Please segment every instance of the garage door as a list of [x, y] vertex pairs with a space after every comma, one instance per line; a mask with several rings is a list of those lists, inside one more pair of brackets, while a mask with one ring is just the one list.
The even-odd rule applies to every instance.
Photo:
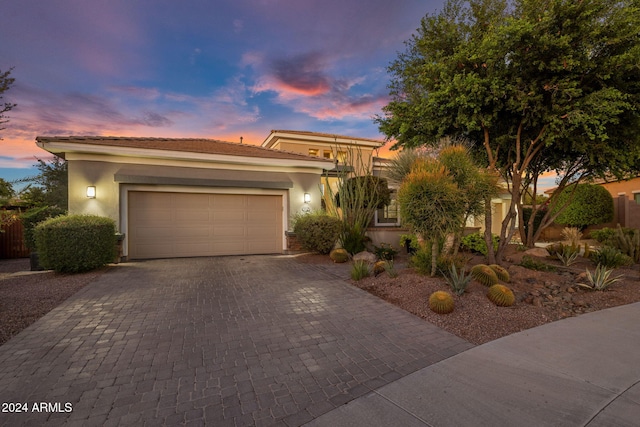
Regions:
[[283, 208], [282, 196], [272, 195], [251, 195], [151, 192], [129, 192], [128, 208], [129, 210], [128, 221], [129, 258], [134, 259], [251, 254], [281, 253], [283, 248], [282, 212]]

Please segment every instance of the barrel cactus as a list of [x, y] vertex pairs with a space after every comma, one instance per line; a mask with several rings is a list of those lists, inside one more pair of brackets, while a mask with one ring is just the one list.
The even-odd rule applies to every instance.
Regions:
[[501, 266], [496, 264], [492, 264], [488, 266], [493, 270], [496, 275], [498, 279], [504, 282], [509, 282], [510, 278], [510, 276], [507, 270]]
[[384, 273], [386, 270], [386, 261], [378, 261], [374, 264], [373, 268], [374, 276], [378, 276], [380, 274]]
[[470, 272], [474, 279], [480, 283], [488, 287], [497, 284], [499, 281], [497, 276], [495, 272], [492, 268], [487, 265], [483, 264], [478, 264], [471, 268]]
[[499, 284], [497, 284], [490, 287], [488, 291], [487, 296], [492, 302], [498, 306], [507, 307], [513, 305], [515, 301], [515, 297], [512, 291], [506, 286]]
[[340, 249], [335, 249], [330, 252], [330, 259], [334, 261], [336, 263], [343, 263], [348, 261], [349, 259], [349, 255], [347, 251], [345, 249], [339, 248]]
[[447, 292], [443, 291], [435, 291], [429, 298], [429, 308], [436, 313], [441, 314], [446, 314], [452, 312], [454, 309], [454, 301], [452, 295]]

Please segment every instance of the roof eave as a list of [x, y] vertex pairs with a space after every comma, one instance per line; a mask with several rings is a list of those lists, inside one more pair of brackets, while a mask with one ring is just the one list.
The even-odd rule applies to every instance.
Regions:
[[237, 155], [213, 154], [193, 152], [144, 148], [136, 148], [106, 145], [100, 145], [46, 141], [37, 140], [36, 144], [41, 148], [53, 154], [64, 156], [65, 153], [75, 153], [96, 154], [108, 156], [118, 156], [163, 159], [194, 161], [199, 161], [260, 166], [280, 166], [319, 169], [328, 169], [334, 166], [333, 161], [325, 161], [321, 159], [315, 160], [253, 157]]

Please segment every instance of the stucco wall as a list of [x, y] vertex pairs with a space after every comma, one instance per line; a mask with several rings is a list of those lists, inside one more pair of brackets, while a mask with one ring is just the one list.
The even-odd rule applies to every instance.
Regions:
[[[121, 190], [123, 185], [131, 185], [136, 183], [121, 184], [113, 179], [116, 173], [126, 167], [127, 173], [135, 172], [137, 165], [141, 171], [148, 173], [150, 168], [148, 164], [143, 165], [115, 163], [106, 161], [69, 160], [68, 164], [69, 172], [69, 213], [95, 214], [112, 218], [120, 229], [122, 218], [120, 197], [125, 197], [125, 193]], [[251, 171], [252, 179], [262, 174], [267, 182], [270, 177], [272, 181], [281, 180], [283, 176], [293, 184], [292, 188], [277, 190], [286, 194], [287, 204], [285, 212], [286, 223], [284, 225], [285, 230], [289, 228], [289, 219], [293, 214], [304, 211], [321, 209], [321, 195], [319, 185], [321, 173], [299, 172], [293, 172], [284, 168], [284, 172], [264, 171]], [[216, 187], [192, 186], [173, 186], [176, 188], [180, 187], [182, 191], [207, 192], [215, 191]], [[219, 170], [212, 167], [218, 178], [228, 175], [237, 179], [238, 170]], [[96, 196], [93, 200], [86, 197], [86, 186], [96, 186]], [[137, 185], [137, 189], [144, 188], [151, 190], [159, 186], [142, 183]], [[151, 168], [155, 170], [155, 175], [161, 175], [165, 166], [156, 165]], [[237, 187], [237, 194], [251, 193], [251, 188], [243, 188]], [[304, 193], [309, 193], [312, 199], [309, 203], [304, 203]], [[224, 187], [224, 192], [234, 192], [233, 187]], [[271, 178], [277, 174], [277, 178]], [[164, 185], [165, 191], [168, 186]]]

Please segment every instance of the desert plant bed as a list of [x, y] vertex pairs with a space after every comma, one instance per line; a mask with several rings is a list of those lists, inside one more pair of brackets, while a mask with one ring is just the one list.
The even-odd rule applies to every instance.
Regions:
[[[596, 268], [591, 261], [581, 258], [569, 267], [564, 267], [558, 259], [534, 257], [537, 261], [554, 266], [557, 271], [538, 271], [525, 268], [519, 265], [523, 256], [515, 247], [508, 248], [507, 261], [502, 264], [509, 271], [510, 281], [506, 284], [515, 294], [515, 303], [509, 307], [498, 307], [487, 298], [487, 288], [473, 279], [462, 296], [453, 295], [455, 307], [450, 314], [437, 314], [429, 309], [428, 302], [430, 295], [439, 290], [451, 291], [444, 278], [420, 275], [410, 268], [399, 269], [399, 276], [391, 279], [385, 273], [350, 283], [419, 317], [475, 344], [482, 344], [521, 331], [561, 319], [599, 310], [640, 301], [640, 274], [638, 265], [616, 269], [614, 273], [623, 276], [621, 280], [613, 284], [605, 291], [593, 291], [577, 285], [586, 280], [584, 273], [587, 267], [592, 271]], [[332, 263], [327, 257], [309, 256], [299, 258], [300, 262]], [[486, 263], [486, 258], [474, 255], [466, 266]]]

